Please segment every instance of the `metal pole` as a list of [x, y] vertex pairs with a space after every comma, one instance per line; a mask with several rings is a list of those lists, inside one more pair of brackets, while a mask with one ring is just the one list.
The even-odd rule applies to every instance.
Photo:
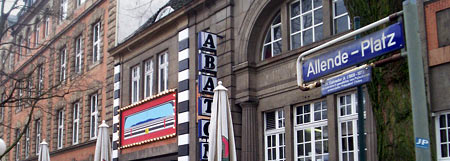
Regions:
[[421, 41], [420, 42], [418, 15], [416, 0], [407, 0], [403, 2], [404, 20], [406, 41], [408, 56], [407, 55], [408, 62], [409, 76], [410, 82], [411, 98], [413, 118], [414, 133], [415, 139], [415, 155], [417, 161], [431, 161], [431, 154], [429, 144], [430, 137], [429, 134], [429, 117], [428, 115], [427, 100], [425, 92], [424, 69], [423, 65]]
[[[357, 90], [358, 114], [358, 135], [359, 155], [359, 161], [366, 161], [366, 150], [365, 152], [366, 146], [366, 142], [364, 132], [365, 134], [364, 107], [363, 96], [363, 92], [362, 85], [358, 85], [360, 86], [357, 86]], [[356, 30], [360, 28], [360, 18], [361, 17], [357, 16], [355, 17], [354, 18], [354, 29]], [[359, 34], [355, 36], [355, 40], [356, 39], [360, 38], [360, 34]]]

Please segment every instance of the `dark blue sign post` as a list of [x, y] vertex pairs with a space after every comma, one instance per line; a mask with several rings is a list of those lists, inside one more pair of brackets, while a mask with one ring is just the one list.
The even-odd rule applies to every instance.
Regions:
[[402, 23], [396, 23], [384, 29], [371, 34], [354, 41], [349, 44], [327, 53], [305, 60], [302, 64], [302, 77], [305, 83], [306, 82], [312, 81], [321, 77], [335, 72], [364, 62], [387, 53], [400, 49], [404, 47], [404, 42], [402, 28]]

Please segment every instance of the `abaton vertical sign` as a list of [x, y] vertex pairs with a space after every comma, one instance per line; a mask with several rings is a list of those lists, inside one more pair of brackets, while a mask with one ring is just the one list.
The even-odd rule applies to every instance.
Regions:
[[[203, 116], [211, 116], [211, 111], [213, 98], [210, 96], [214, 94], [214, 89], [217, 85], [217, 77], [216, 79], [217, 71], [217, 58], [216, 54], [217, 48], [217, 35], [211, 33], [205, 32], [198, 32], [198, 47], [199, 51], [198, 56], [198, 69], [199, 73], [198, 78], [198, 92], [200, 95], [197, 101], [198, 111], [198, 115]], [[200, 119], [198, 122], [198, 137], [202, 138], [200, 142], [200, 160], [208, 160], [208, 142], [205, 142], [209, 135], [209, 119]]]

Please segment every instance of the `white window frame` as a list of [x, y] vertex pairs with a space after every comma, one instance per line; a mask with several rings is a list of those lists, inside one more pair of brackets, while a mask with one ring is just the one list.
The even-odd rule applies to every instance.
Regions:
[[[291, 50], [294, 49], [293, 39], [292, 37], [297, 34], [300, 34], [300, 45], [298, 48], [310, 44], [305, 44], [303, 41], [303, 32], [311, 29], [312, 33], [312, 42], [310, 43], [313, 43], [320, 40], [316, 40], [316, 33], [315, 29], [321, 25], [322, 25], [323, 28], [323, 24], [324, 18], [323, 20], [323, 15], [326, 14], [323, 9], [323, 3], [322, 1], [322, 5], [318, 7], [314, 7], [314, 0], [308, 0], [311, 1], [311, 10], [307, 11], [303, 13], [302, 8], [302, 1], [298, 0], [291, 3], [290, 2], [289, 8], [290, 12], [289, 13], [289, 18], [290, 22], [296, 18], [300, 18], [300, 30], [293, 33], [292, 29], [293, 22], [292, 24], [291, 22], [289, 27], [290, 31], [289, 33], [290, 39], [290, 46]], [[292, 17], [291, 13], [292, 8], [292, 4], [299, 2], [299, 8], [300, 14], [293, 17]], [[322, 22], [315, 24], [315, 16], [314, 11], [320, 10], [321, 8], [322, 10]], [[304, 28], [304, 22], [303, 20], [306, 15], [311, 13], [312, 18], [311, 22], [311, 26]], [[323, 35], [323, 30], [322, 32], [322, 37]]]
[[[318, 161], [315, 157], [322, 156], [328, 156], [329, 159], [329, 151], [328, 153], [316, 154], [316, 141], [321, 141], [322, 144], [326, 140], [329, 144], [329, 137], [325, 139], [323, 136], [323, 131], [322, 134], [322, 138], [318, 140], [315, 139], [315, 132], [316, 134], [315, 128], [328, 128], [328, 119], [323, 117], [322, 118], [324, 110], [328, 112], [328, 107], [325, 109], [323, 109], [323, 103], [327, 104], [326, 103], [326, 100], [317, 100], [319, 101], [314, 101], [310, 103], [295, 107], [294, 110], [294, 160], [298, 160], [306, 158], [311, 158], [311, 161]], [[311, 145], [311, 153], [309, 156], [299, 157], [298, 152], [298, 139], [297, 132], [301, 130], [308, 130], [308, 128], [311, 132], [310, 140], [309, 142]], [[301, 114], [297, 115], [297, 113], [298, 107], [303, 107], [307, 105], [310, 107], [310, 112], [307, 114]], [[305, 117], [305, 115], [309, 115], [310, 121], [305, 123], [305, 122], [298, 124], [297, 121], [298, 123], [297, 117], [300, 116]], [[315, 113], [320, 113], [321, 118], [319, 120], [315, 121]], [[317, 111], [316, 112], [315, 107], [317, 103], [320, 103], [321, 108]], [[301, 143], [305, 145], [306, 142]]]
[[22, 42], [23, 44], [22, 40], [23, 42], [22, 37], [20, 37], [19, 40], [18, 45], [19, 43], [18, 47], [18, 51], [19, 53], [18, 57], [18, 61], [20, 61], [22, 56], [23, 56], [23, 52], [22, 49], [23, 51], [22, 44], [23, 46]]
[[[285, 125], [285, 113], [283, 109], [279, 109], [275, 111], [269, 111], [271, 112], [275, 112], [275, 129], [267, 129], [267, 121], [266, 114], [267, 112], [264, 113], [264, 151], [265, 159], [263, 160], [270, 161], [285, 161], [286, 159], [286, 146]], [[269, 160], [269, 155], [267, 150], [275, 150], [276, 156], [277, 157], [273, 160]], [[269, 147], [268, 142], [268, 137], [275, 137], [275, 145], [273, 146]], [[280, 135], [283, 135], [283, 141], [284, 145], [280, 145]], [[283, 156], [280, 156], [281, 155], [280, 148], [284, 148], [283, 154], [284, 158], [279, 158]]]
[[16, 107], [16, 113], [21, 111], [23, 103], [23, 82], [19, 81], [18, 84], [19, 88], [18, 86], [19, 90], [18, 88], [18, 107]]
[[[166, 52], [161, 54], [158, 57], [159, 66], [158, 77], [158, 92], [160, 92], [164, 91], [168, 89], [168, 68], [169, 66], [168, 53]], [[163, 79], [163, 81], [161, 84], [161, 79]], [[163, 58], [163, 61], [160, 59]]]
[[[446, 118], [445, 123], [448, 124], [448, 119], [450, 119], [450, 116], [447, 115], [450, 114], [450, 111], [444, 111], [436, 114], [435, 121], [436, 144], [437, 160], [440, 161], [450, 161], [450, 149], [448, 149], [448, 147], [450, 144], [450, 138], [449, 133], [450, 129], [450, 125], [446, 125], [441, 128], [440, 125], [440, 116], [444, 116]], [[447, 148], [447, 157], [442, 157], [441, 148], [441, 144], [446, 144]], [[441, 139], [440, 130], [445, 130], [446, 135], [447, 133], [447, 138], [445, 142], [441, 142]]]
[[66, 77], [67, 57], [67, 55], [66, 48], [62, 48], [60, 51], [60, 82], [61, 82], [65, 81]]
[[[3, 122], [4, 118], [4, 109], [5, 107], [4, 106], [6, 105], [0, 107], [0, 122]], [[1, 104], [4, 100], [5, 102], [5, 95], [3, 92], [0, 96], [0, 102]], [[6, 104], [6, 103], [7, 102], [3, 103]]]
[[77, 7], [81, 6], [85, 1], [86, 0], [77, 0]]
[[94, 94], [90, 96], [90, 130], [89, 135], [91, 140], [92, 140], [97, 138], [97, 134], [98, 118], [98, 94]]
[[[338, 142], [339, 155], [339, 159], [340, 161], [344, 161], [343, 158], [342, 139], [342, 128], [341, 124], [344, 123], [351, 123], [352, 128], [353, 136], [351, 136], [353, 141], [353, 150], [351, 151], [345, 151], [348, 152], [353, 152], [353, 155], [354, 161], [358, 161], [358, 155], [359, 151], [358, 142], [358, 130], [357, 123], [358, 119], [357, 106], [357, 102], [356, 93], [345, 93], [347, 94], [339, 95], [337, 98], [338, 123]], [[350, 108], [351, 112], [352, 113], [341, 116], [341, 108], [350, 104]], [[346, 102], [345, 106], [341, 104], [340, 99], [342, 97], [347, 97], [345, 96], [350, 96], [350, 103]], [[344, 109], [345, 112], [348, 109]], [[348, 138], [348, 136], [345, 137]], [[347, 147], [348, 149], [348, 144]]]
[[61, 22], [67, 19], [68, 9], [68, 0], [60, 0], [60, 22]]
[[92, 58], [92, 62], [95, 63], [99, 61], [100, 59], [100, 43], [101, 39], [100, 36], [101, 24], [100, 22], [101, 21], [97, 22], [92, 26], [92, 39], [93, 45]]
[[28, 127], [27, 128], [25, 136], [25, 158], [28, 158], [29, 157], [30, 145], [30, 131]]
[[79, 119], [80, 102], [77, 102], [73, 104], [73, 127], [72, 125], [73, 129], [72, 131], [73, 133], [72, 140], [72, 144], [74, 145], [78, 144], [79, 136], [79, 121], [80, 117]]
[[[280, 28], [281, 36], [282, 34], [282, 27], [281, 29], [282, 22], [281, 17], [281, 13], [278, 13], [273, 19], [271, 22], [270, 27], [270, 28], [265, 35], [262, 49], [261, 60], [268, 59], [267, 57], [266, 59], [265, 56], [265, 47], [270, 45], [271, 47], [271, 57], [268, 57], [270, 58], [280, 54], [282, 53], [282, 48], [279, 53], [274, 54], [274, 43], [281, 42], [282, 44], [282, 35], [280, 38], [276, 39], [274, 39], [274, 29], [276, 28]], [[266, 39], [268, 33], [269, 34], [271, 35], [271, 39], [270, 42], [265, 43]], [[280, 23], [274, 24], [273, 24], [277, 17], [280, 17]]]
[[144, 66], [145, 71], [144, 76], [144, 97], [149, 97], [153, 95], [153, 72], [154, 74], [153, 65], [153, 61], [152, 59], [148, 59], [150, 60], [145, 61]]
[[42, 63], [38, 68], [38, 90], [37, 88], [38, 92], [38, 98], [41, 94], [41, 90], [42, 90], [44, 85], [44, 81], [43, 78], [44, 80], [43, 74], [44, 70], [44, 66]]
[[131, 102], [134, 103], [139, 101], [140, 95], [140, 67], [141, 66], [137, 65], [133, 67], [132, 66], [131, 73], [131, 79], [132, 77], [131, 86]]
[[[20, 160], [20, 141], [18, 141], [15, 148], [15, 160], [18, 161]], [[16, 138], [17, 140], [20, 134], [20, 128], [17, 128], [15, 132], [16, 136]]]
[[333, 34], [338, 34], [338, 32], [336, 30], [336, 22], [335, 24], [336, 19], [346, 16], [349, 18], [347, 18], [348, 20], [348, 29], [346, 30], [350, 30], [351, 29], [351, 25], [350, 16], [348, 15], [348, 11], [342, 14], [338, 15], [336, 15], [336, 3], [341, 0], [333, 0], [332, 3], [332, 24], [333, 24], [332, 28], [333, 30]]
[[83, 45], [82, 34], [75, 39], [75, 73], [79, 73], [78, 74], [82, 72], [82, 67], [83, 51]]
[[58, 111], [58, 128], [57, 145], [57, 149], [61, 149], [63, 148], [64, 140], [64, 110], [62, 109]]
[[36, 155], [39, 155], [40, 151], [40, 147], [41, 133], [41, 120], [39, 119], [37, 119], [35, 123], [35, 130], [36, 130], [35, 132], [36, 136], [35, 143]]
[[35, 30], [35, 45], [34, 43], [35, 47], [38, 47], [39, 43], [39, 39], [40, 29], [40, 23], [39, 21], [36, 25]]
[[44, 26], [45, 24], [44, 29], [44, 37], [47, 37], [49, 34], [49, 26], [50, 24], [49, 20], [50, 22], [50, 18], [48, 15], [45, 19]]

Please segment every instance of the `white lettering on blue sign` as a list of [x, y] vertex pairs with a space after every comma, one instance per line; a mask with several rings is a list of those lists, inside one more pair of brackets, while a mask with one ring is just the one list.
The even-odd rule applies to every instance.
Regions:
[[217, 71], [217, 56], [209, 54], [201, 53], [198, 54], [199, 58], [199, 65], [198, 67], [199, 71], [203, 72], [212, 73], [216, 73]]
[[217, 87], [217, 78], [212, 76], [200, 75], [199, 76], [199, 85], [200, 85], [199, 89], [199, 93], [202, 94], [213, 94], [214, 88]]
[[360, 69], [337, 76], [327, 79], [325, 82], [321, 87], [321, 91], [322, 95], [323, 96], [337, 92], [343, 90], [354, 87], [370, 82], [371, 78], [371, 67], [366, 67], [368, 68], [364, 68]]
[[429, 148], [429, 145], [430, 143], [428, 139], [416, 137], [416, 141], [415, 141], [416, 143], [416, 147], [420, 148], [424, 148], [425, 149]]
[[209, 136], [209, 129], [210, 121], [208, 120], [200, 119], [198, 122], [198, 130], [199, 130], [198, 132], [199, 138], [208, 138]]
[[404, 47], [404, 42], [403, 38], [402, 25], [401, 23], [396, 23], [384, 29], [366, 36], [360, 39], [354, 41], [349, 44], [332, 51], [309, 59], [304, 62], [302, 68], [303, 73], [302, 77], [305, 82], [311, 81], [332, 73], [366, 61], [371, 59], [396, 50], [400, 49]]
[[198, 99], [198, 114], [204, 116], [211, 116], [211, 112], [213, 99], [212, 98], [200, 96]]
[[201, 50], [209, 51], [214, 52], [217, 50], [217, 35], [211, 33], [205, 32], [199, 32], [198, 35], [198, 49]]
[[201, 142], [200, 145], [200, 160], [204, 161], [205, 159], [205, 161], [208, 160], [209, 146], [210, 145], [206, 142]]

